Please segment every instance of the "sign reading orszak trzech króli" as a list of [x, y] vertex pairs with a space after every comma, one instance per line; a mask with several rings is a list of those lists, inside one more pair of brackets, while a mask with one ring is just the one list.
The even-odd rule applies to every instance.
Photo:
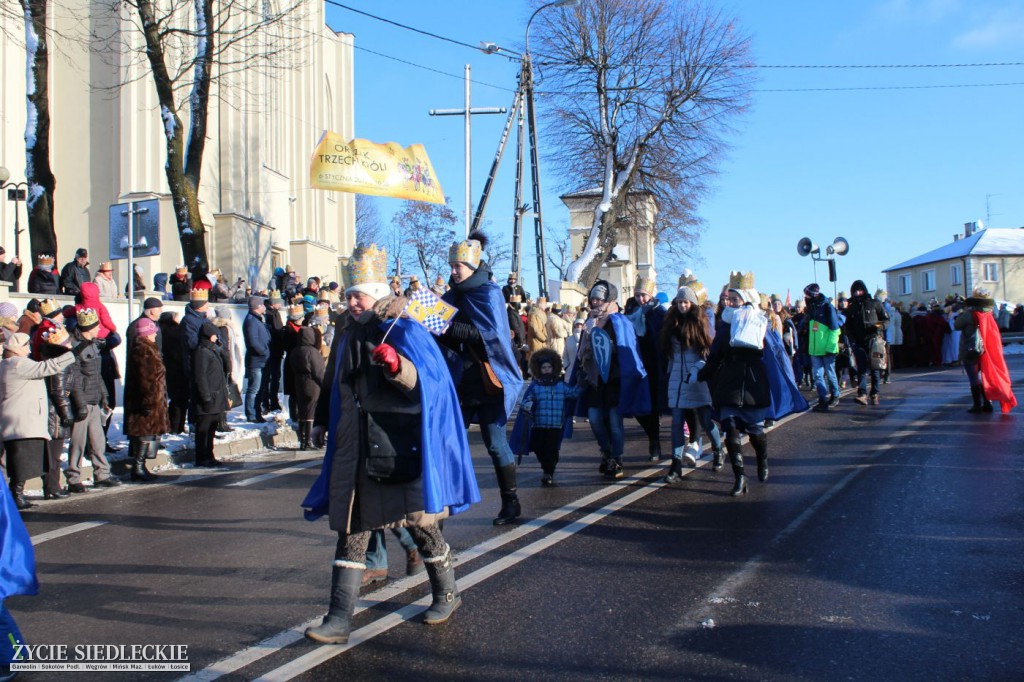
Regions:
[[11, 671], [68, 671], [143, 672], [158, 671], [191, 672], [188, 660], [188, 645], [150, 644], [80, 644], [76, 645], [56, 644], [15, 644]]

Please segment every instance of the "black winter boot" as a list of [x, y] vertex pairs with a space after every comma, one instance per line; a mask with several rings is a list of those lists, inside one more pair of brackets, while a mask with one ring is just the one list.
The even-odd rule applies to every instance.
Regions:
[[[136, 441], [132, 439], [134, 442], [133, 457], [130, 468], [130, 480], [137, 482], [150, 482], [158, 478], [146, 470], [145, 462], [152, 447], [154, 450], [156, 446], [156, 441]], [[132, 441], [130, 441], [130, 448], [131, 450]]]
[[502, 506], [498, 515], [493, 521], [493, 525], [499, 526], [509, 524], [521, 515], [521, 506], [517, 494], [517, 473], [515, 464], [496, 468], [497, 477], [502, 501]]
[[330, 603], [328, 612], [319, 626], [307, 628], [304, 634], [308, 638], [319, 642], [331, 644], [344, 644], [348, 642], [351, 626], [351, 620], [358, 600], [361, 580], [364, 569], [338, 566], [334, 566], [332, 572], [332, 581]]
[[767, 481], [768, 477], [767, 451], [768, 447], [766, 434], [763, 433], [755, 435], [749, 435], [749, 439], [757, 457], [757, 462], [758, 480], [762, 482]]
[[982, 389], [978, 386], [971, 386], [971, 393], [973, 405], [967, 411], [968, 413], [975, 414], [980, 414], [982, 411]]
[[11, 479], [9, 486], [18, 511], [29, 509], [35, 506], [24, 497], [24, 493], [25, 481], [17, 482]]
[[723, 454], [721, 448], [711, 450], [713, 458], [712, 463], [712, 469], [717, 472], [721, 470], [723, 466]]
[[302, 449], [307, 450], [312, 450], [313, 447], [311, 439], [312, 425], [312, 420], [304, 420], [302, 423], [303, 432]]
[[424, 622], [429, 625], [439, 624], [448, 620], [452, 614], [462, 603], [461, 597], [456, 585], [450, 547], [446, 545], [444, 554], [440, 557], [428, 558], [423, 559], [428, 573], [433, 599], [431, 606], [425, 613]]
[[665, 478], [664, 481], [669, 484], [675, 483], [681, 480], [682, 476], [682, 460], [673, 456], [668, 473]]
[[735, 478], [735, 485], [730, 495], [734, 497], [742, 495], [747, 492], [747, 485], [744, 473], [744, 468], [741, 445], [738, 433], [728, 435], [726, 441], [726, 446], [730, 457]]

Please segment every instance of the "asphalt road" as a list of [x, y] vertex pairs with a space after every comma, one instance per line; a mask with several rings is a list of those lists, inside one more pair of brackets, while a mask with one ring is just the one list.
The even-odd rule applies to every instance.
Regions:
[[[7, 600], [30, 644], [187, 644], [193, 679], [653, 679], [908, 680], [1024, 680], [1024, 575], [1021, 568], [1024, 510], [1021, 491], [1024, 426], [1020, 414], [968, 416], [966, 378], [958, 368], [895, 376], [877, 407], [861, 407], [849, 399], [828, 415], [808, 413], [784, 420], [769, 433], [771, 480], [760, 485], [749, 459], [750, 494], [731, 499], [731, 471], [712, 472], [706, 460], [673, 487], [660, 482], [664, 466], [646, 462], [646, 445], [634, 423], [627, 433], [627, 479], [606, 485], [596, 472], [597, 452], [585, 423], [563, 450], [556, 489], [541, 489], [537, 461], [524, 461], [520, 478], [525, 523], [499, 529], [489, 523], [499, 506], [493, 473], [480, 445], [473, 446], [484, 502], [446, 524], [445, 535], [457, 553], [456, 572], [465, 603], [448, 624], [430, 628], [417, 621], [428, 600], [425, 578], [404, 579], [404, 554], [391, 542], [392, 581], [363, 597], [349, 646], [319, 646], [301, 639], [301, 629], [325, 612], [334, 539], [325, 522], [304, 522], [298, 505], [317, 473], [316, 453], [264, 452], [215, 475], [187, 472], [162, 474], [165, 484], [132, 486], [41, 504], [25, 517], [36, 546], [41, 593]], [[1014, 377], [1024, 373], [1024, 356], [1010, 357]], [[132, 674], [132, 679], [173, 679], [173, 673]], [[57, 673], [33, 673], [30, 679], [57, 679]], [[115, 673], [91, 673], [90, 678], [125, 678]]]

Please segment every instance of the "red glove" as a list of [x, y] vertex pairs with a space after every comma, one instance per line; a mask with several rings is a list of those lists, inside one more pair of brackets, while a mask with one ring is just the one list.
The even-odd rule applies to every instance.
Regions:
[[387, 344], [381, 344], [375, 348], [372, 355], [374, 362], [383, 366], [392, 375], [396, 375], [400, 369], [400, 360], [396, 350], [391, 346]]

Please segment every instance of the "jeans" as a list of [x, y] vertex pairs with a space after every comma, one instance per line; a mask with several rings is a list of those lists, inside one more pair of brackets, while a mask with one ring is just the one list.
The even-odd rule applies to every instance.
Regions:
[[589, 407], [588, 416], [592, 431], [597, 441], [602, 453], [610, 453], [613, 459], [621, 460], [624, 450], [624, 434], [623, 419], [618, 407]]
[[486, 449], [496, 469], [514, 465], [515, 458], [507, 439], [505, 425], [500, 418], [501, 406], [481, 405], [477, 411], [481, 436]]
[[878, 394], [878, 388], [881, 378], [881, 370], [872, 368], [870, 358], [870, 353], [867, 346], [863, 346], [859, 343], [854, 343], [853, 348], [857, 366], [857, 374], [858, 396], [864, 395], [868, 393], [868, 379], [870, 374], [870, 395], [874, 396]]
[[244, 409], [246, 418], [251, 419], [255, 418], [256, 412], [262, 410], [263, 402], [260, 398], [262, 397], [262, 381], [263, 367], [252, 367], [246, 369], [245, 375], [246, 385], [244, 399]]
[[[388, 558], [385, 537], [383, 529], [372, 530], [366, 553], [366, 559], [365, 563], [368, 570], [388, 568]], [[407, 529], [403, 527], [395, 527], [390, 529], [406, 552], [417, 549], [417, 545]]]
[[810, 356], [813, 380], [819, 397], [819, 401], [826, 402], [833, 396], [839, 396], [839, 386], [835, 366], [836, 356], [831, 354], [822, 356]]
[[[717, 424], [711, 419], [711, 410], [709, 406], [695, 408], [673, 408], [672, 412], [673, 424], [672, 443], [674, 452], [677, 448], [682, 448], [687, 441], [695, 444], [699, 442], [701, 430], [709, 435], [714, 450], [720, 450], [722, 445], [721, 436]], [[689, 433], [687, 438], [684, 433], [682, 425], [678, 427], [678, 439], [677, 435], [677, 423], [680, 421], [684, 422]]]

